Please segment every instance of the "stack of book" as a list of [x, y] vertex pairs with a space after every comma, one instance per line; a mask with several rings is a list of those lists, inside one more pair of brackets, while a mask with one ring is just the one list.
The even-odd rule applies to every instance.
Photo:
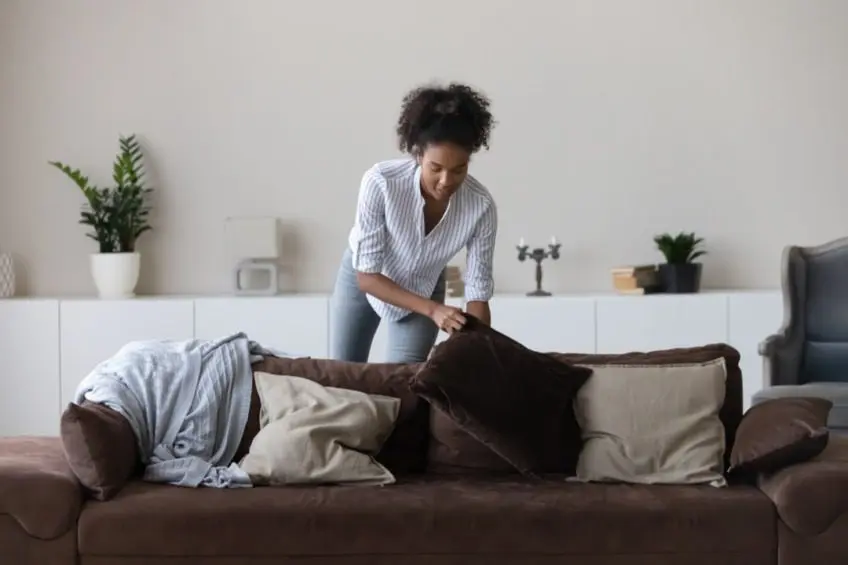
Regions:
[[446, 294], [450, 297], [464, 297], [464, 283], [462, 279], [460, 268], [456, 266], [447, 266], [445, 270]]
[[613, 283], [614, 288], [618, 293], [625, 294], [647, 294], [657, 292], [659, 288], [658, 272], [655, 265], [638, 265], [612, 269]]

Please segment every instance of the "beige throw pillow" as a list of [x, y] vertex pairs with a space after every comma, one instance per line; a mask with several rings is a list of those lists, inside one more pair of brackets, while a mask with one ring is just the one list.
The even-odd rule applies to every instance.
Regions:
[[400, 408], [400, 399], [325, 386], [306, 378], [258, 372], [254, 374], [263, 414], [263, 425], [251, 444], [248, 454], [240, 461], [240, 466], [250, 477], [254, 485], [341, 484], [385, 485], [395, 482], [394, 475], [374, 458], [392, 431]]
[[663, 365], [585, 365], [593, 369], [593, 374], [579, 392], [574, 404], [575, 414], [585, 442], [578, 460], [576, 481], [617, 482], [648, 484], [708, 484], [724, 487], [723, 459], [725, 448], [725, 429], [718, 415], [725, 398], [726, 367], [723, 358], [704, 363]]

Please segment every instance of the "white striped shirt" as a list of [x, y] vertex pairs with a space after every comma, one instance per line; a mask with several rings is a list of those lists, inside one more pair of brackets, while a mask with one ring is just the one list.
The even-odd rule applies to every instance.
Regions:
[[[443, 270], [462, 248], [467, 248], [467, 262], [464, 276], [466, 301], [488, 301], [493, 295], [493, 254], [497, 232], [497, 212], [494, 200], [489, 192], [479, 181], [468, 175], [463, 184], [452, 196], [443, 217], [429, 234], [425, 235], [424, 208], [425, 201], [420, 190], [421, 169], [415, 159], [395, 159], [378, 163], [366, 171], [362, 178], [354, 225], [348, 236], [354, 270], [366, 273], [380, 273], [405, 289], [423, 297], [430, 297]], [[384, 302], [368, 294], [369, 303], [382, 318], [396, 321], [410, 312]]]

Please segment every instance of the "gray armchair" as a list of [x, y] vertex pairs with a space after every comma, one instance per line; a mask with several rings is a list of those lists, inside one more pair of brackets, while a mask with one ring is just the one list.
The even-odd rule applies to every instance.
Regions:
[[810, 247], [790, 246], [784, 250], [782, 261], [782, 287], [784, 306], [784, 322], [776, 334], [767, 337], [759, 346], [759, 352], [763, 359], [764, 388], [753, 395], [752, 405], [767, 399], [792, 396], [821, 397], [834, 402], [828, 426], [835, 431], [848, 432], [848, 237], [817, 246]]

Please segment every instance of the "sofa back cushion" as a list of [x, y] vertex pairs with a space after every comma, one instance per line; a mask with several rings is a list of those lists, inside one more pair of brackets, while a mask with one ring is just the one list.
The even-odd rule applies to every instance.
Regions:
[[[376, 459], [393, 473], [398, 474], [423, 472], [426, 468], [429, 416], [429, 405], [410, 390], [408, 381], [420, 366], [416, 364], [376, 363], [357, 363], [325, 359], [305, 358], [267, 357], [253, 366], [254, 372], [260, 372], [306, 378], [323, 385], [371, 394], [400, 398], [400, 409], [394, 429]], [[235, 460], [240, 460], [248, 453], [251, 443], [260, 429], [260, 399], [254, 382], [250, 411], [244, 433]]]
[[799, 285], [803, 293], [801, 297], [805, 324], [805, 338], [802, 366], [803, 382], [848, 382], [848, 308], [848, 285], [844, 284], [848, 276], [848, 247], [841, 247], [822, 254], [808, 254], [804, 260], [804, 284]]
[[[724, 464], [727, 469], [736, 431], [742, 416], [743, 405], [741, 372], [739, 366], [740, 355], [738, 351], [729, 345], [718, 343], [695, 347], [615, 354], [600, 354], [552, 352], [547, 354], [560, 361], [572, 365], [601, 365], [618, 364], [665, 365], [687, 363], [703, 363], [721, 358], [725, 360], [726, 386], [723, 405], [718, 415], [725, 429], [725, 447]], [[461, 429], [443, 414], [434, 410], [431, 415], [428, 469], [435, 473], [512, 473], [516, 472], [508, 463]], [[583, 444], [578, 442], [568, 460], [577, 460]], [[566, 474], [574, 469], [563, 469]]]

